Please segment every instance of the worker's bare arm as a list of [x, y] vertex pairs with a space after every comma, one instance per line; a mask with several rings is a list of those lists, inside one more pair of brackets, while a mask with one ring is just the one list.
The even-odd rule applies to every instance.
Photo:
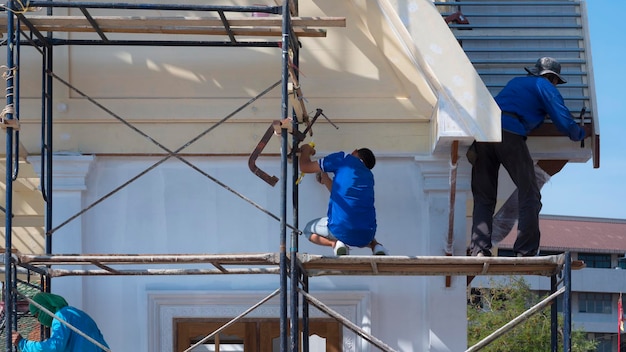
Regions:
[[314, 173], [322, 171], [317, 161], [312, 161], [311, 156], [315, 154], [315, 149], [311, 146], [307, 144], [303, 144], [300, 149], [300, 154], [299, 163], [300, 171], [306, 173]]
[[330, 191], [332, 190], [332, 186], [333, 182], [332, 178], [325, 172], [318, 172], [316, 176], [317, 181], [322, 184]]

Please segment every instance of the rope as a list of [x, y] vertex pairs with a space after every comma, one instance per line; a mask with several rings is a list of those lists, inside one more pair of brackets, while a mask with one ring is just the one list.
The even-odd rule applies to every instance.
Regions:
[[[1, 65], [0, 68], [4, 70], [1, 77], [7, 81], [14, 78], [14, 73], [16, 69], [15, 67], [11, 68], [5, 65]], [[15, 113], [15, 109], [13, 103], [6, 105], [0, 112], [0, 122], [4, 123], [4, 119], [6, 115], [11, 114], [11, 115]], [[11, 86], [7, 86], [6, 93], [5, 97], [10, 97], [14, 95], [13, 88], [15, 87]]]
[[5, 5], [0, 5], [0, 8], [3, 8], [8, 11], [17, 14], [23, 14], [30, 11], [38, 11], [42, 9], [41, 7], [30, 7], [29, 5], [29, 1], [26, 2], [26, 6], [21, 0], [16, 0], [17, 4], [19, 5], [19, 9], [14, 9], [10, 8]]
[[[8, 80], [14, 76], [13, 73], [14, 72], [16, 68], [15, 67], [11, 68], [5, 65], [1, 65], [0, 68], [4, 69], [4, 73], [3, 71], [2, 76], [5, 80]], [[9, 72], [11, 72], [11, 75], [9, 75]]]
[[4, 120], [4, 117], [8, 114], [14, 114], [14, 105], [12, 104], [7, 104], [0, 112], [0, 120]]

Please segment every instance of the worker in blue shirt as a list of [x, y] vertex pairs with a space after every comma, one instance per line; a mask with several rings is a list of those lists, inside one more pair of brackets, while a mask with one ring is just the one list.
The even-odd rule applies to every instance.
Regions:
[[[12, 342], [21, 352], [95, 352], [110, 351], [110, 350], [94, 320], [86, 313], [79, 309], [68, 305], [65, 299], [58, 295], [43, 292], [35, 295], [31, 300], [54, 314], [54, 318], [31, 302], [29, 309], [31, 313], [43, 326], [50, 327], [50, 337], [43, 341], [30, 341], [24, 338], [15, 330], [12, 335]], [[98, 343], [100, 346], [73, 330], [65, 324], [61, 323], [60, 320], [69, 324]]]
[[[319, 245], [332, 247], [336, 256], [349, 254], [349, 247], [369, 247], [374, 255], [388, 255], [387, 249], [375, 239], [377, 226], [374, 202], [374, 178], [371, 170], [375, 165], [376, 159], [372, 151], [367, 148], [356, 149], [351, 153], [338, 152], [332, 153], [316, 161], [311, 160], [311, 156], [315, 154], [315, 149], [310, 144], [305, 144], [300, 149], [301, 155], [299, 161], [300, 171], [306, 173], [318, 173], [318, 181], [327, 187], [330, 193], [327, 216], [310, 221], [302, 231], [311, 242]], [[330, 177], [327, 173], [332, 173], [334, 177]]]
[[505, 168], [518, 189], [519, 206], [517, 239], [514, 244], [514, 251], [517, 256], [534, 256], [538, 254], [540, 240], [539, 215], [542, 206], [540, 191], [536, 179], [533, 160], [526, 143], [527, 135], [543, 123], [547, 115], [559, 131], [574, 141], [582, 141], [585, 137], [585, 130], [574, 121], [556, 86], [567, 82], [561, 75], [561, 64], [552, 57], [540, 57], [533, 68], [525, 68], [529, 75], [511, 79], [495, 99], [501, 110], [502, 142], [475, 142], [471, 147], [468, 157], [473, 166], [471, 183], [474, 202], [470, 253], [474, 256], [491, 256], [493, 219], [497, 198], [498, 172], [501, 164]]

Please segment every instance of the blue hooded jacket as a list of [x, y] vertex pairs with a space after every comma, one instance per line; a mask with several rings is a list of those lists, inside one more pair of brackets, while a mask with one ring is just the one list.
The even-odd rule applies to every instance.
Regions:
[[58, 320], [63, 320], [104, 346], [109, 348], [95, 322], [88, 314], [77, 308], [67, 305], [67, 302], [60, 296], [48, 293], [40, 293], [34, 296], [33, 300], [55, 314], [55, 318], [53, 318], [31, 303], [29, 309], [38, 319], [44, 325], [50, 327], [50, 337], [43, 341], [30, 341], [26, 339], [21, 339], [18, 344], [19, 350], [23, 352], [102, 352], [102, 349]]

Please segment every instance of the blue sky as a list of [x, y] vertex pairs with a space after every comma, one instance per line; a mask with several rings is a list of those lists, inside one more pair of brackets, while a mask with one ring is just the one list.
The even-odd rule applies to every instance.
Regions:
[[626, 9], [626, 0], [587, 0], [587, 4], [597, 105], [600, 129], [600, 168], [594, 169], [592, 163], [570, 163], [547, 183], [542, 190], [542, 214], [626, 219], [626, 40], [620, 28]]

